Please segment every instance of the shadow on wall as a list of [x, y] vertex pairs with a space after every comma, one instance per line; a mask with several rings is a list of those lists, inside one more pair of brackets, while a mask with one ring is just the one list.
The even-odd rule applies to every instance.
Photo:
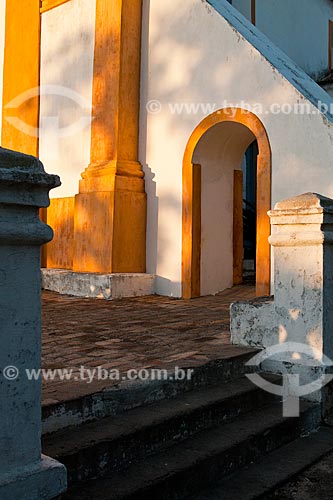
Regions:
[[[181, 241], [181, 228], [178, 223], [181, 219], [182, 201], [181, 176], [182, 164], [174, 165], [172, 148], [175, 136], [190, 138], [188, 134], [201, 120], [217, 109], [226, 106], [225, 102], [229, 97], [227, 89], [237, 88], [240, 81], [254, 83], [260, 91], [262, 101], [274, 102], [281, 99], [281, 92], [287, 92], [276, 79], [272, 78], [270, 86], [261, 84], [260, 75], [246, 73], [243, 62], [249, 59], [248, 49], [239, 35], [237, 51], [231, 54], [223, 52], [222, 40], [217, 40], [214, 46], [208, 33], [196, 29], [195, 19], [202, 17], [202, 9], [207, 9], [207, 20], [211, 7], [199, 1], [193, 1], [190, 13], [184, 10], [189, 3], [185, 2], [178, 15], [169, 16], [175, 6], [164, 2], [159, 13], [154, 10], [154, 26], [150, 26], [151, 0], [143, 0], [142, 70], [140, 140], [140, 159], [144, 167], [148, 205], [147, 250], [147, 272], [159, 275], [161, 281], [170, 282], [169, 278], [162, 272], [165, 262], [175, 262], [175, 251], [173, 239], [170, 235], [174, 226]], [[154, 166], [149, 163], [150, 151], [157, 146], [150, 143], [151, 133], [147, 130], [148, 124], [147, 102], [150, 97], [151, 79], [154, 79], [153, 86], [158, 89], [158, 98], [164, 106], [170, 104], [174, 105], [175, 95], [182, 103], [192, 103], [200, 105], [197, 110], [174, 112], [170, 109], [163, 112], [163, 133], [160, 137], [160, 156], [170, 158], [170, 170], [166, 172], [155, 171]], [[78, 67], [85, 65], [86, 53], [81, 42], [92, 34], [88, 32], [81, 32], [76, 37], [74, 43], [72, 38], [64, 38], [62, 45], [57, 47], [44, 62], [46, 72], [49, 65], [54, 64], [55, 56], [61, 60], [58, 81], [66, 84], [68, 75], [73, 66], [73, 60]], [[303, 167], [307, 160], [307, 153], [299, 149], [297, 156], [286, 151], [284, 166], [279, 166], [278, 175], [282, 177], [304, 177]], [[313, 189], [318, 178], [324, 176], [327, 171], [327, 165], [319, 165], [316, 171], [307, 172], [307, 185]], [[220, 102], [216, 103], [203, 102], [203, 96], [215, 96], [220, 95]], [[68, 124], [73, 115], [64, 108], [61, 123]], [[294, 195], [294, 183], [286, 183], [284, 196]], [[150, 73], [149, 58], [153, 58], [154, 74]], [[92, 84], [82, 78], [80, 89]], [[50, 166], [46, 157], [45, 162], [46, 170], [58, 171]], [[53, 113], [53, 104], [47, 104], [47, 113]], [[264, 121], [276, 120], [277, 116], [270, 116]], [[81, 173], [87, 165], [85, 164], [79, 167]], [[62, 182], [68, 182], [66, 174]], [[105, 95], [105, 106], [109, 105]], [[46, 152], [50, 145], [45, 143]], [[172, 18], [172, 24], [166, 21]], [[164, 17], [164, 11], [169, 15]], [[245, 98], [239, 94], [239, 99]], [[92, 241], [92, 247], [97, 243]]]
[[[243, 100], [254, 107], [254, 111], [261, 120], [264, 115], [255, 112], [255, 103], [262, 104], [291, 101], [290, 84], [282, 83], [274, 67], [254, 50], [249, 54], [249, 44], [240, 37], [232, 43], [233, 51], [229, 51], [232, 27], [224, 26], [229, 39], [225, 45], [221, 35], [209, 31], [212, 8], [204, 2], [198, 1], [177, 3], [177, 16], [174, 5], [166, 3], [155, 5], [148, 0], [144, 0], [143, 31], [140, 159], [145, 166], [146, 178], [146, 187], [149, 198], [148, 235], [147, 240], [150, 271], [168, 278], [162, 271], [165, 262], [174, 262], [175, 245], [170, 240], [169, 235], [173, 227], [179, 227], [182, 206], [181, 175], [182, 166], [173, 150], [175, 143], [183, 143], [184, 150], [189, 134], [206, 116], [223, 107], [239, 105]], [[274, 165], [274, 155], [281, 152], [281, 144], [278, 152], [276, 142], [272, 147], [274, 179], [295, 177], [303, 179], [302, 189], [319, 189], [318, 181], [327, 171], [327, 165], [318, 164], [315, 169], [308, 170], [304, 181], [304, 166], [309, 164], [307, 148], [298, 148], [297, 154], [288, 149], [284, 151], [284, 161]], [[163, 110], [155, 116], [149, 116], [146, 105], [151, 98], [161, 102]], [[294, 183], [290, 182], [277, 189], [275, 195], [286, 197], [296, 194]], [[273, 74], [263, 82], [262, 75], [250, 69], [261, 62]], [[159, 153], [166, 164], [165, 158], [169, 159], [170, 171], [162, 172], [156, 159]], [[265, 114], [263, 122], [269, 131], [271, 122], [279, 120], [278, 116]], [[199, 21], [203, 16], [203, 9], [207, 9], [205, 25], [199, 26]], [[219, 102], [207, 102], [207, 96], [219, 97]], [[159, 140], [158, 146], [150, 143], [152, 135]], [[162, 215], [164, 200], [169, 216]], [[283, 136], [286, 121], [281, 121], [281, 133]], [[177, 104], [187, 103], [189, 107], [176, 108]], [[237, 102], [230, 102], [231, 97], [237, 96]], [[333, 182], [325, 191], [333, 190]], [[169, 206], [168, 201], [172, 200], [173, 211]], [[155, 165], [149, 161], [155, 156]], [[249, 90], [256, 88], [255, 95]]]
[[41, 69], [41, 84], [42, 88], [40, 124], [41, 128], [39, 156], [45, 164], [47, 170], [54, 171], [61, 175], [63, 185], [59, 193], [55, 192], [52, 196], [71, 196], [78, 192], [78, 183], [81, 173], [88, 165], [90, 161], [90, 125], [93, 112], [91, 108], [92, 97], [92, 86], [93, 46], [94, 35], [92, 31], [84, 30], [79, 33], [63, 34], [60, 41], [57, 34], [52, 45], [48, 39], [52, 34], [52, 29], [56, 27], [50, 23], [45, 23], [46, 34], [44, 39], [42, 33], [42, 44], [46, 47], [42, 50]]
[[[60, 175], [63, 189], [54, 191], [47, 217], [47, 222], [53, 227], [55, 235], [53, 241], [47, 245], [43, 253], [42, 265], [52, 268], [71, 269], [73, 265], [74, 245], [74, 194], [78, 193], [78, 185], [81, 174], [90, 162], [90, 137], [91, 107], [92, 81], [88, 74], [92, 74], [93, 52], [89, 53], [88, 47], [94, 37], [93, 31], [83, 30], [79, 33], [63, 34], [60, 41], [57, 34], [52, 45], [48, 42], [41, 63], [41, 110], [40, 125], [41, 129], [40, 140], [40, 157], [44, 164], [46, 171], [54, 172]], [[97, 242], [91, 241], [88, 248], [93, 249]], [[88, 260], [93, 259], [93, 252], [88, 252]], [[73, 69], [77, 70], [76, 74]]]
[[[78, 135], [59, 139], [60, 147], [59, 159], [51, 157], [54, 152], [54, 140], [58, 129], [62, 130], [70, 126], [77, 115], [82, 114], [82, 109], [66, 99], [66, 97], [53, 95], [43, 97], [42, 110], [45, 117], [58, 118], [50, 123], [47, 134], [42, 137], [42, 157], [46, 170], [60, 173], [65, 192], [68, 186], [72, 186], [75, 177], [75, 189], [69, 188], [73, 194], [78, 192], [78, 181], [83, 170], [88, 166], [90, 159], [90, 142], [82, 144], [83, 137]], [[53, 85], [61, 85], [82, 94], [88, 93], [92, 83], [89, 77], [82, 69], [87, 66], [87, 60], [86, 45], [93, 35], [90, 31], [82, 31], [75, 36], [63, 36], [60, 43], [56, 43], [48, 49], [47, 57], [43, 58], [43, 68], [44, 80]], [[53, 207], [49, 212], [49, 220], [55, 231], [55, 238], [46, 248], [48, 267], [70, 269], [73, 265], [73, 258], [75, 250], [74, 233], [74, 196], [51, 201]], [[162, 251], [162, 255], [168, 246], [168, 235], [158, 225], [158, 214], [160, 201], [156, 195], [156, 184], [154, 180], [155, 174], [149, 171], [149, 167], [145, 169], [146, 177], [146, 188], [149, 209], [148, 223], [151, 230], [149, 236], [152, 244], [148, 249], [147, 261], [148, 265], [148, 272], [156, 273], [156, 265], [158, 246]], [[101, 235], [96, 235], [96, 239], [88, 242], [85, 249], [89, 266], [94, 267], [94, 255], [98, 254], [98, 239]], [[171, 214], [179, 208], [179, 202], [172, 194], [167, 193], [162, 199], [163, 207], [169, 207]], [[100, 98], [105, 107], [109, 106], [107, 92]], [[73, 67], [77, 68], [79, 75], [73, 78]], [[84, 148], [86, 160], [82, 161], [82, 150]], [[56, 74], [55, 81], [49, 81], [52, 74]], [[107, 131], [101, 129], [101, 136], [105, 135]], [[103, 128], [103, 120], [98, 125]], [[89, 222], [94, 225], [94, 219]], [[92, 112], [94, 120], [94, 109]], [[81, 235], [76, 232], [77, 237]]]

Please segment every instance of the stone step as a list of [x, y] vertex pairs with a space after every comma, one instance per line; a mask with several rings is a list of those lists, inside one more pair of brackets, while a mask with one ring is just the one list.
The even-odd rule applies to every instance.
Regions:
[[92, 273], [74, 272], [69, 270], [42, 268], [41, 272], [42, 278], [42, 288], [46, 290], [54, 291], [63, 295], [88, 298], [96, 298], [108, 300], [112, 300], [130, 297], [138, 297], [154, 295], [155, 291], [155, 275], [144, 273], [111, 273], [107, 274], [99, 273]]
[[273, 494], [276, 489], [294, 478], [329, 453], [333, 451], [333, 428], [323, 427], [318, 431], [294, 441], [273, 452], [261, 460], [246, 467], [242, 470], [221, 481], [196, 495], [192, 495], [186, 500], [219, 500], [223, 499], [232, 500], [258, 500], [264, 498], [269, 494]]
[[[162, 400], [171, 399], [188, 392], [195, 390], [225, 383], [230, 380], [234, 380], [249, 372], [249, 368], [245, 366], [247, 361], [256, 354], [257, 349], [226, 345], [223, 350], [223, 358], [218, 359], [193, 368], [193, 374], [190, 380], [158, 380], [136, 381], [122, 381], [112, 386], [106, 382], [100, 391], [91, 390], [89, 384], [81, 383], [70, 384], [71, 393], [68, 393], [69, 382], [64, 382], [64, 389], [62, 394], [58, 388], [58, 401], [44, 401], [42, 406], [43, 428], [43, 435], [48, 434], [110, 416], [114, 416], [135, 408], [148, 406]], [[73, 390], [73, 386], [77, 397], [72, 396]], [[189, 366], [184, 368], [185, 369], [193, 367]]]
[[[65, 464], [68, 470], [69, 484], [95, 477], [105, 476], [111, 470], [124, 468], [130, 463], [139, 461], [163, 449], [185, 440], [206, 429], [212, 428], [232, 420], [241, 415], [276, 401], [276, 397], [258, 388], [245, 377], [220, 386], [203, 389], [180, 395], [175, 399], [163, 401], [149, 407], [131, 410], [120, 416], [107, 418], [81, 426], [80, 428], [63, 431], [43, 437], [43, 452]], [[276, 381], [278, 377], [265, 375], [271, 382]]]
[[177, 500], [196, 493], [202, 488], [246, 465], [281, 446], [290, 442], [317, 426], [320, 418], [319, 406], [302, 401], [300, 417], [291, 419], [283, 418], [281, 404], [275, 404], [242, 416], [230, 423], [225, 424], [213, 429], [203, 431], [189, 439], [129, 467], [119, 472], [115, 471], [105, 478], [101, 478], [82, 483], [70, 489], [64, 497], [65, 500], [146, 500], [159, 498], [159, 500]]

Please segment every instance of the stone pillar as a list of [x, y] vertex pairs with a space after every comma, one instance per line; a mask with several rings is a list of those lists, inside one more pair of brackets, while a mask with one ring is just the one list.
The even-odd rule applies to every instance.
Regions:
[[333, 200], [312, 193], [308, 193], [277, 203], [274, 210], [268, 213], [271, 221], [272, 233], [269, 240], [274, 249], [274, 298], [261, 298], [245, 303], [240, 302], [231, 305], [231, 331], [233, 343], [261, 347], [266, 347], [288, 341], [304, 343], [323, 352], [329, 357], [333, 357], [333, 229]]
[[270, 238], [270, 243], [274, 248], [274, 301], [279, 325], [279, 341], [286, 340], [303, 343], [319, 350], [329, 357], [333, 358], [333, 200], [324, 197], [317, 194], [309, 193], [277, 203], [274, 210], [269, 212], [272, 226], [275, 230]]
[[[233, 344], [252, 346], [266, 349], [267, 357], [262, 367], [271, 371], [300, 374], [306, 383], [318, 380], [320, 374], [328, 374], [331, 370], [333, 355], [333, 200], [313, 193], [308, 193], [279, 202], [269, 214], [272, 227], [272, 235], [269, 240], [274, 249], [274, 297], [261, 298], [248, 302], [239, 302], [231, 305], [231, 336]], [[306, 398], [323, 401], [330, 388], [326, 388], [315, 394], [306, 393]], [[294, 343], [296, 348], [291, 344], [289, 351], [285, 343]], [[325, 405], [326, 411], [330, 404], [327, 399]], [[275, 353], [275, 360], [269, 359]]]
[[77, 272], [110, 273], [146, 273], [146, 200], [144, 174], [138, 158], [140, 87], [142, 0], [97, 0], [95, 41], [93, 92], [93, 116], [91, 138], [91, 162], [82, 175], [78, 194], [75, 199], [74, 234], [74, 251], [73, 270]]
[[64, 466], [49, 458], [41, 455], [41, 380], [29, 381], [26, 370], [41, 369], [41, 305], [40, 246], [53, 238], [53, 230], [39, 220], [39, 208], [49, 206], [49, 190], [60, 185], [59, 177], [46, 174], [41, 163], [33, 157], [0, 148], [0, 346], [0, 500], [48, 500], [57, 496], [66, 489], [66, 471]]

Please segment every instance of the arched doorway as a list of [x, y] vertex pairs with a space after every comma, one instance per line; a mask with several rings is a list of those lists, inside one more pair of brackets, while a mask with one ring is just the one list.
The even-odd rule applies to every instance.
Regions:
[[[266, 131], [262, 123], [257, 116], [250, 112], [239, 108], [227, 108], [218, 111], [208, 116], [196, 127], [189, 140], [185, 152], [183, 162], [183, 209], [182, 232], [182, 297], [187, 298], [197, 297], [201, 295], [203, 253], [207, 253], [207, 249], [202, 247], [203, 218], [210, 216], [204, 214], [202, 208], [202, 183], [204, 179], [202, 162], [209, 151], [210, 163], [220, 154], [220, 168], [223, 169], [223, 162], [228, 165], [229, 172], [234, 173], [241, 169], [242, 159], [249, 145], [256, 141], [258, 148], [257, 166], [256, 249], [256, 287], [257, 295], [268, 295], [270, 291], [270, 250], [268, 239], [270, 232], [270, 223], [266, 212], [271, 209], [271, 149]], [[216, 150], [216, 133], [220, 137], [218, 148]]]

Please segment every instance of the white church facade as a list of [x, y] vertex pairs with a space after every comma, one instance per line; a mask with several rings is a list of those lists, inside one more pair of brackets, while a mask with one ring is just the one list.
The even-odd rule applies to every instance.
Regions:
[[[169, 2], [154, 0], [25, 0], [24, 6], [13, 0], [1, 0], [0, 81], [2, 88], [2, 146], [41, 157], [47, 171], [60, 175], [63, 185], [52, 193], [51, 206], [43, 216], [54, 229], [55, 237], [43, 254], [43, 267], [62, 273], [67, 269], [74, 280], [82, 275], [125, 275], [140, 280], [146, 275], [154, 279], [153, 292], [176, 297], [192, 297], [214, 294], [242, 281], [244, 257], [255, 260], [257, 294], [266, 296], [271, 290], [271, 256], [268, 241], [270, 226], [267, 214], [277, 200], [310, 191], [333, 197], [333, 102], [328, 92], [332, 67], [333, 25], [333, 2], [329, 0], [208, 0], [173, 0]], [[249, 219], [248, 238], [244, 224], [246, 208]]]

